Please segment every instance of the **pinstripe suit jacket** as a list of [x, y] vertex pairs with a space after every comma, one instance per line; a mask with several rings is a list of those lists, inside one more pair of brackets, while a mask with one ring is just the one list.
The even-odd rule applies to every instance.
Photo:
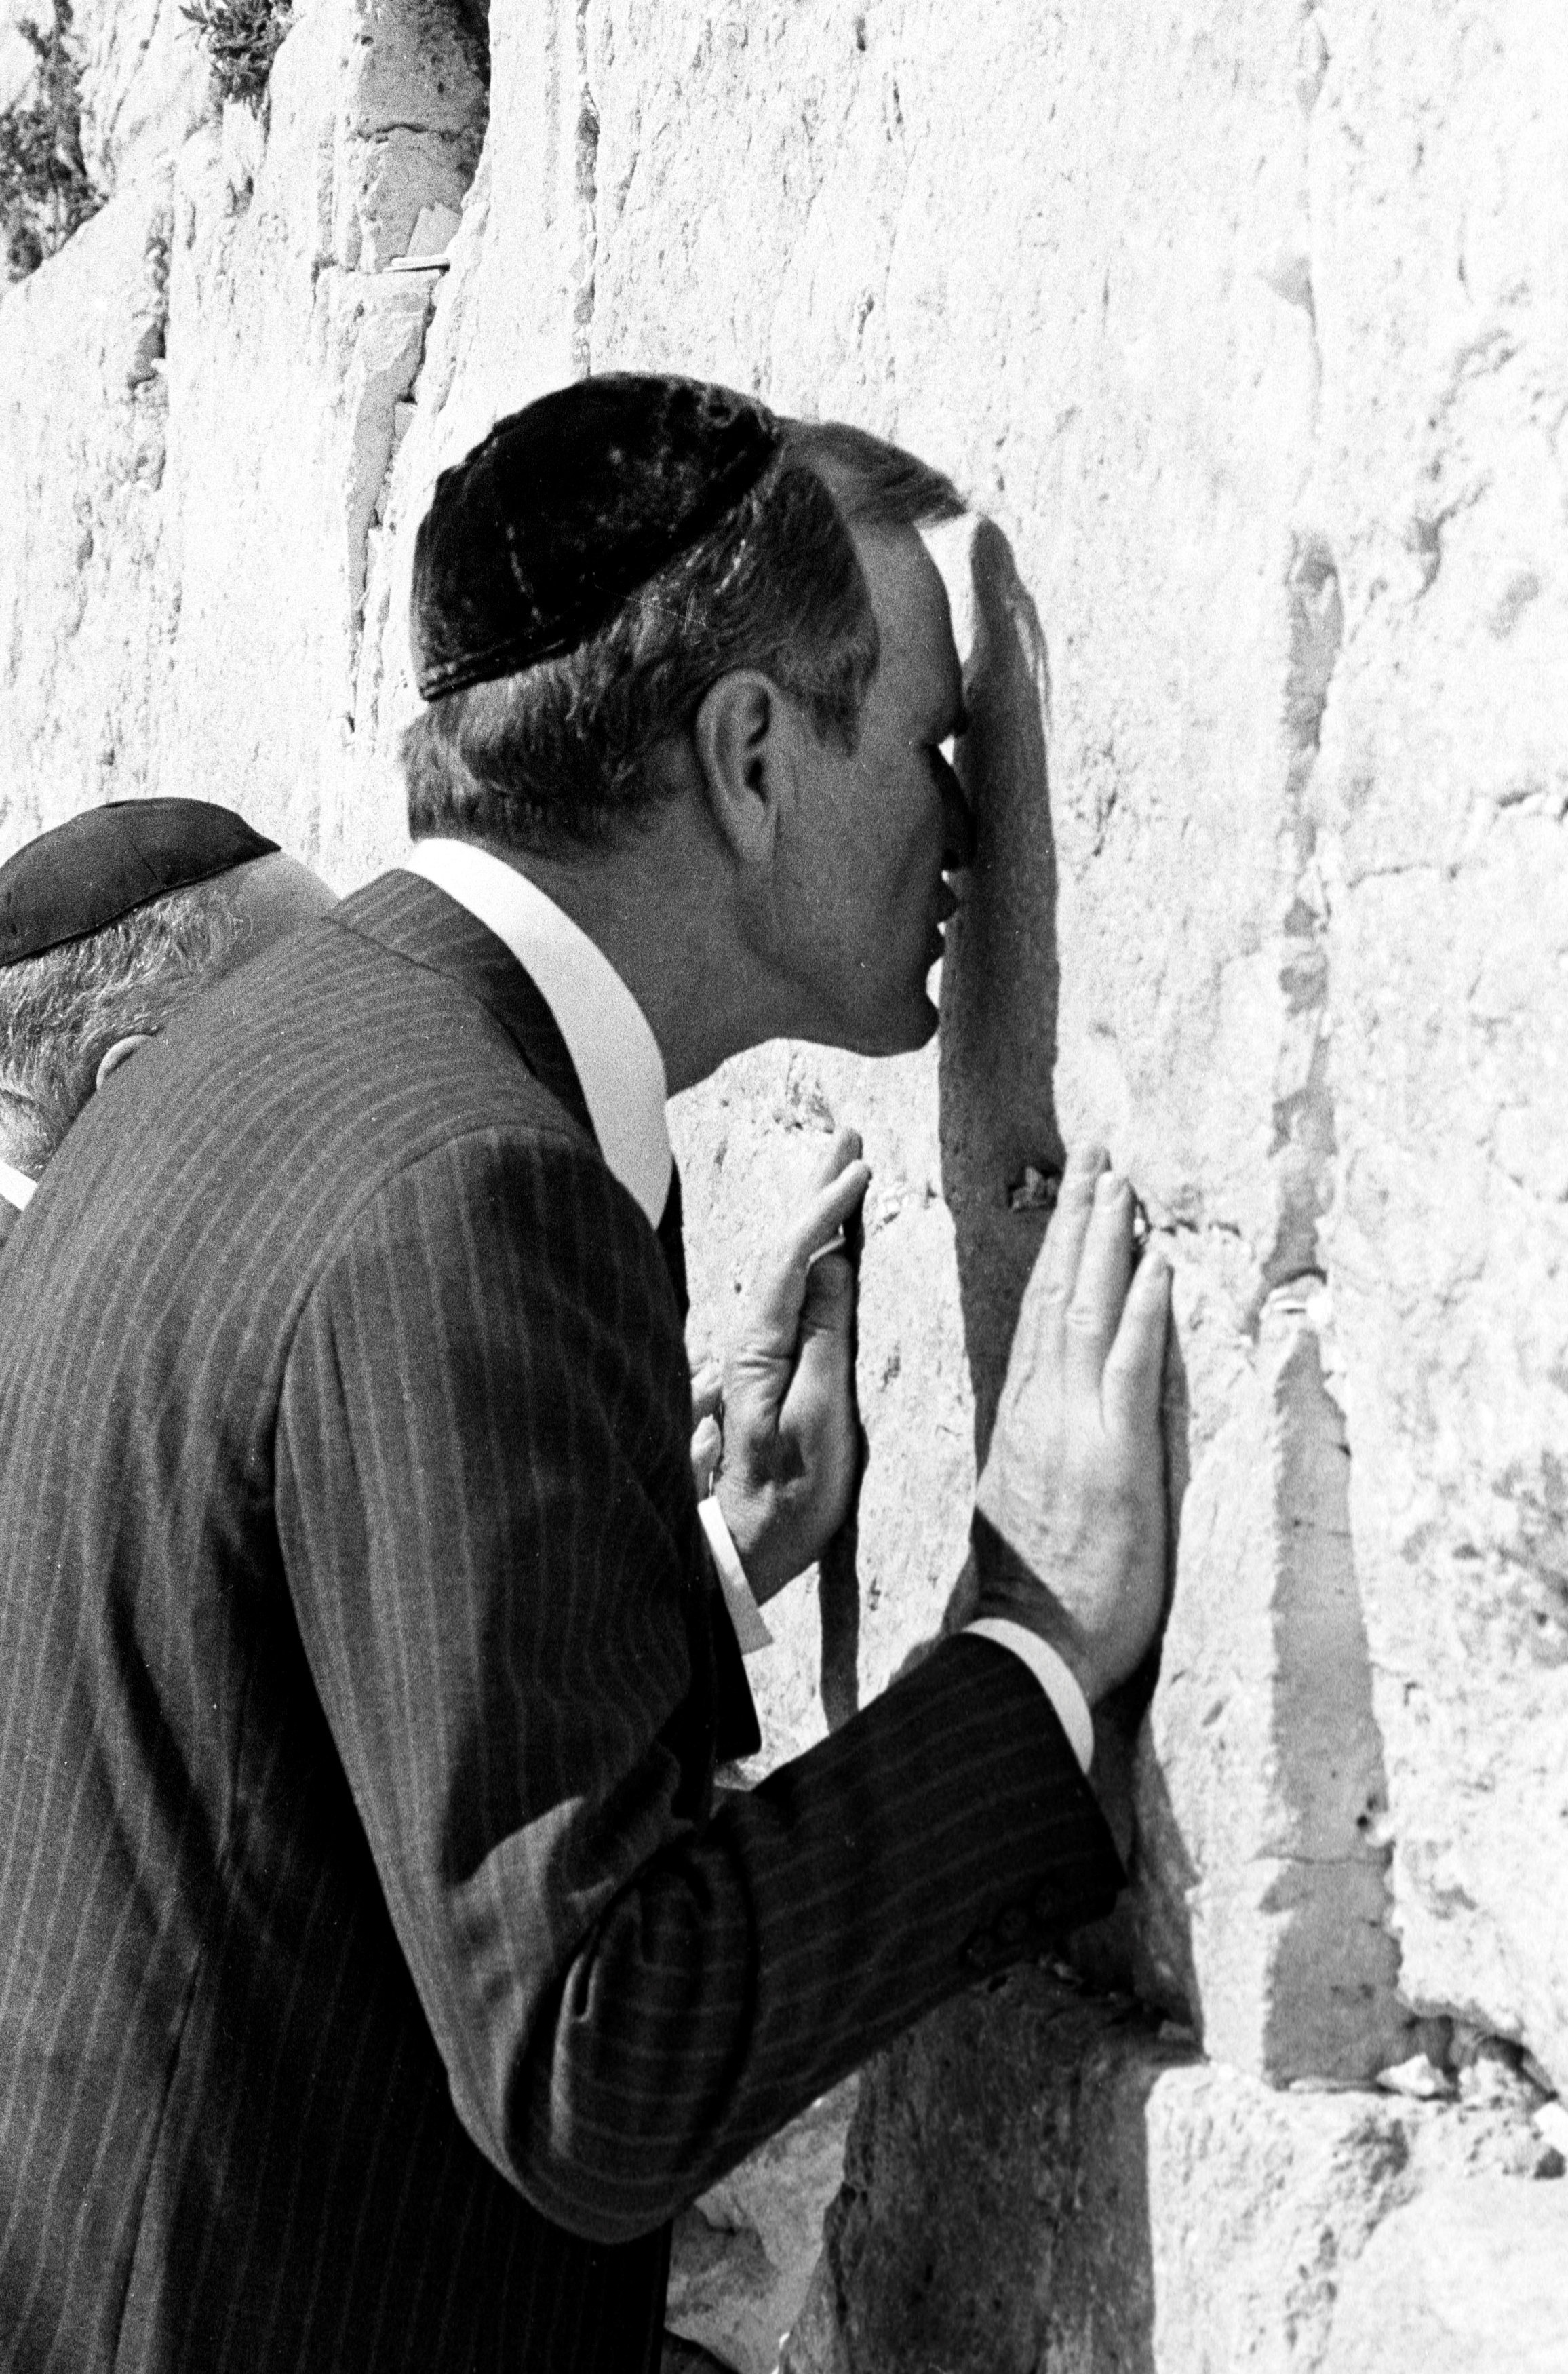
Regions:
[[689, 1474], [689, 1396], [678, 1301], [653, 1231], [600, 1160], [562, 1044], [534, 989], [498, 941], [430, 885], [393, 873], [213, 993], [93, 1101], [13, 1238], [0, 1277], [0, 2364], [18, 2374], [447, 2374], [447, 2368], [632, 2374], [654, 2360], [672, 2211], [926, 2007], [1108, 1903], [1119, 1875], [1100, 1816], [1044, 1697], [1019, 1663], [984, 1641], [952, 1640], [836, 1735], [747, 1795], [713, 1794], [716, 1633]]

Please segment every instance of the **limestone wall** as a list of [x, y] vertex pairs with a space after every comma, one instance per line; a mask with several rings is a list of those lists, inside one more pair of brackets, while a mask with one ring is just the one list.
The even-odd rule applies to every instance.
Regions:
[[[504, 410], [585, 369], [672, 366], [894, 433], [954, 473], [976, 512], [940, 546], [969, 664], [980, 858], [950, 946], [940, 1048], [883, 1067], [781, 1045], [740, 1060], [679, 1111], [699, 1334], [717, 1342], [804, 1142], [836, 1118], [860, 1125], [872, 1160], [859, 1376], [870, 1444], [854, 1602], [796, 1587], [761, 1689], [772, 1757], [881, 1684], [955, 1604], [974, 1468], [1040, 1220], [1024, 1179], [1073, 1134], [1102, 1134], [1176, 1249], [1176, 1346], [1166, 1396], [1180, 1541], [1160, 1670], [1103, 1722], [1098, 1761], [1129, 1842], [1133, 1887], [1066, 1977], [1022, 1980], [934, 2020], [870, 2076], [808, 2309], [801, 2202], [827, 2191], [837, 2106], [688, 2221], [676, 2291], [692, 2329], [759, 2374], [786, 2324], [797, 2369], [1440, 2368], [1501, 2330], [1524, 2368], [1567, 2286], [1568, 2187], [1550, 2183], [1568, 2054], [1568, 24], [1549, 0], [1104, 0], [1094, 10], [919, 0], [533, 0], [482, 21], [457, 0], [307, 0], [275, 67], [269, 125], [139, 77], [128, 6], [88, 9], [84, 142], [112, 199], [62, 254], [0, 305], [0, 850], [89, 799], [198, 789], [242, 805], [346, 887], [403, 844], [392, 753], [410, 703], [403, 620], [412, 532], [435, 474]], [[1427, 2297], [1419, 2251], [1471, 2220], [1473, 2276], [1364, 2354], [1377, 2303]]]

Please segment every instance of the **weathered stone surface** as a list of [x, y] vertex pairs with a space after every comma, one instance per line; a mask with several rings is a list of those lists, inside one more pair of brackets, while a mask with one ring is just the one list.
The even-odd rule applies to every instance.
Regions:
[[[1384, 1791], [1349, 1523], [1344, 1427], [1321, 1381], [1321, 1297], [1307, 1281], [1273, 1286], [1241, 1231], [1216, 1230], [1181, 1270], [1166, 1409], [1174, 1500], [1182, 1506], [1174, 1600], [1160, 1686], [1134, 1755], [1117, 1710], [1102, 1728], [1102, 1778], [1123, 1799], [1135, 1883], [1114, 1922], [1084, 1946], [1085, 1966], [1127, 1980], [1194, 2023], [1216, 2054], [1268, 2074], [1372, 2075], [1395, 2051], [1403, 2027], [1382, 1875]], [[965, 548], [952, 534], [941, 540], [969, 657], [967, 770], [981, 817], [981, 848], [961, 916], [950, 933], [942, 1040], [944, 1182], [955, 1215], [966, 1340], [981, 1440], [989, 1425], [1014, 1299], [1041, 1234], [998, 1188], [1059, 1137], [1050, 1102], [1057, 953], [1039, 925], [1056, 879], [1041, 705], [1048, 689], [1043, 632], [1003, 538], [985, 525]], [[1292, 610], [1289, 682], [1304, 712], [1315, 718], [1335, 642], [1320, 581], [1309, 619]], [[1310, 1007], [1296, 1068], [1316, 1081], [1319, 1016]], [[1278, 1150], [1300, 1169], [1302, 1146], [1285, 1138]]]
[[[211, 785], [309, 857], [340, 861], [352, 752], [366, 577], [391, 461], [406, 419], [439, 273], [387, 271], [421, 230], [456, 218], [479, 153], [486, 110], [483, 46], [466, 10], [425, 0], [313, 0], [278, 53], [266, 121], [233, 106], [180, 150], [171, 208], [167, 177], [135, 183], [54, 262], [5, 300], [1, 370], [15, 386], [4, 466], [31, 474], [0, 529], [0, 595], [18, 621], [8, 644], [5, 831], [8, 841], [88, 798]], [[391, 848], [403, 840], [395, 791], [372, 828]], [[75, 444], [66, 429], [73, 402], [83, 411]], [[147, 261], [119, 255], [141, 238]]]
[[[96, 185], [106, 192], [121, 188], [174, 153], [192, 134], [218, 112], [205, 46], [182, 12], [182, 0], [76, 0], [73, 9], [73, 48], [78, 59], [83, 159]], [[35, 13], [46, 14], [46, 0]]]
[[[182, 12], [182, 0], [75, 0], [67, 48], [76, 69], [83, 159], [96, 189], [104, 196], [166, 163], [191, 133], [216, 112], [205, 51]], [[46, 31], [53, 23], [53, 0], [0, 0], [0, 111], [37, 91], [37, 54], [18, 29], [26, 23]]]
[[666, 2329], [701, 2344], [738, 2374], [774, 2374], [782, 2343], [801, 2313], [821, 2250], [823, 2212], [837, 2192], [857, 2085], [853, 2079], [834, 2090], [701, 2199], [675, 2223]]
[[1568, 700], [1562, 420], [1568, 399], [1568, 321], [1562, 303], [1568, 197], [1568, 21], [1522, 2], [1494, 10], [1351, 12], [1337, 23], [1310, 155], [1323, 399], [1314, 499], [1337, 556], [1347, 611], [1344, 652], [1325, 717], [1323, 852], [1332, 895], [1328, 956], [1340, 1189], [1326, 1237], [1352, 1460], [1351, 1504], [1388, 1784], [1394, 1903], [1406, 1993], [1526, 2038], [1562, 2084], [1568, 2073]]
[[1384, 2220], [1341, 2285], [1322, 2374], [1384, 2374], [1391, 2367], [1421, 2368], [1427, 2374], [1473, 2374], [1477, 2368], [1506, 2366], [1510, 2374], [1558, 2374], [1568, 2357], [1568, 2187], [1485, 2177], [1436, 2184]]
[[[1256, 1360], [1235, 1359], [1223, 1396], [1224, 1425], [1194, 1464], [1185, 1495], [1176, 1586], [1158, 1688], [1136, 1759], [1132, 1796], [1138, 1823], [1134, 1884], [1120, 1910], [1141, 1992], [1193, 2023], [1211, 2055], [1281, 2080], [1306, 2074], [1369, 2079], [1402, 2051], [1410, 2019], [1397, 1999], [1398, 1954], [1387, 1929], [1385, 1792], [1346, 1503], [1349, 1464], [1342, 1421], [1323, 1388], [1317, 1340], [1299, 1294], [1275, 1294], [1262, 1310]], [[1226, 1573], [1272, 1575], [1271, 1591], [1246, 1595], [1215, 1588]]]
[[141, 792], [156, 778], [166, 738], [179, 580], [169, 555], [165, 483], [168, 416], [164, 352], [171, 209], [168, 178], [153, 176], [114, 198], [59, 253], [0, 298], [0, 816], [6, 850], [85, 805]]
[[[1044, 1972], [1020, 1973], [940, 2013], [865, 2074], [823, 2267], [783, 2360], [790, 2374], [1305, 2374], [1340, 2366], [1340, 2298], [1347, 2333], [1363, 2330], [1357, 2262], [1389, 2219], [1389, 2246], [1367, 2269], [1371, 2286], [1407, 2257], [1430, 2198], [1453, 2221], [1473, 2198], [1483, 2219], [1518, 2204], [1518, 2264], [1538, 2294], [1563, 2298], [1568, 2183], [1530, 2180], [1537, 2168], [1562, 2168], [1519, 2109], [1458, 2110], [1356, 2091], [1278, 2092], [1160, 2038], [1129, 2004], [1119, 2013], [1074, 1996]], [[1420, 2350], [1398, 2355], [1390, 2325], [1377, 2374], [1425, 2374]], [[1481, 2352], [1472, 2365], [1514, 2363]]]
[[[171, 499], [178, 523], [181, 602], [170, 763], [188, 783], [224, 782], [235, 802], [332, 868], [337, 854], [332, 826], [352, 771], [356, 688], [369, 553], [404, 406], [418, 375], [438, 273], [384, 270], [407, 247], [424, 211], [458, 208], [484, 125], [485, 90], [463, 24], [448, 16], [443, 47], [417, 61], [435, 35], [425, 0], [396, 7], [319, 0], [287, 39], [275, 67], [266, 137], [246, 110], [229, 108], [222, 132], [189, 143], [181, 157], [170, 295]], [[234, 452], [271, 456], [268, 466], [236, 474]]]

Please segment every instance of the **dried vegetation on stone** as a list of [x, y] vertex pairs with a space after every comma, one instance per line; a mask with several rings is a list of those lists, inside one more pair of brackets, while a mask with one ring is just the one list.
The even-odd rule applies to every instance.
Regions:
[[202, 39], [210, 58], [215, 86], [222, 98], [258, 107], [264, 96], [273, 61], [293, 20], [291, 0], [193, 0], [181, 12]]
[[47, 27], [25, 19], [17, 29], [37, 55], [39, 68], [32, 93], [0, 112], [0, 238], [7, 280], [22, 279], [53, 253], [101, 203], [87, 173], [81, 148], [78, 69], [68, 41], [72, 18], [69, 0], [56, 0]]

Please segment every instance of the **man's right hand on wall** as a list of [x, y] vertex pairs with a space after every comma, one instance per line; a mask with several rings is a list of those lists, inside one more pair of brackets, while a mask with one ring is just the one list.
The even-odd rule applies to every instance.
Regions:
[[981, 1614], [1029, 1625], [1066, 1660], [1092, 1705], [1133, 1671], [1154, 1635], [1162, 1611], [1165, 1580], [1165, 1485], [1160, 1408], [1169, 1302], [1169, 1263], [1156, 1243], [1134, 1267], [1131, 1192], [1097, 1146], [1071, 1153], [1055, 1212], [1023, 1299], [990, 1446], [977, 1494], [974, 1537]]

